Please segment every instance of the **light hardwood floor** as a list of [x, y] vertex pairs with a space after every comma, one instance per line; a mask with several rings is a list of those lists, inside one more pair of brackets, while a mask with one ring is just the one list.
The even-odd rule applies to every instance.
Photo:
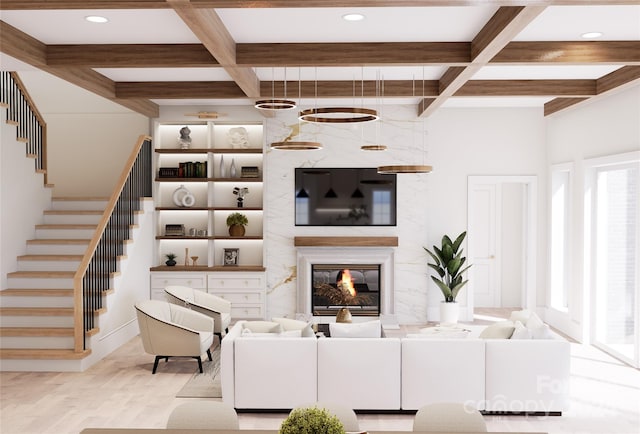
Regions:
[[[175, 359], [161, 364], [156, 375], [150, 374], [154, 356], [145, 354], [139, 339], [135, 338], [84, 373], [28, 373], [0, 372], [0, 434], [53, 433], [57, 434], [76, 433], [87, 427], [125, 427], [158, 428], [164, 427], [170, 411], [178, 404], [192, 398], [175, 398], [176, 394], [196, 370], [196, 361]], [[571, 407], [562, 417], [485, 416], [489, 431], [568, 433], [640, 433], [640, 372], [623, 364], [592, 347], [572, 343], [571, 378]], [[412, 430], [413, 415], [392, 414], [359, 414], [358, 419], [363, 430]], [[240, 427], [246, 429], [255, 428], [276, 429], [287, 414], [264, 414], [240, 413]], [[486, 311], [474, 322], [484, 323], [493, 321], [504, 314], [498, 311]], [[404, 331], [414, 331], [417, 327], [403, 327]], [[455, 382], [455, 372], [450, 377]]]

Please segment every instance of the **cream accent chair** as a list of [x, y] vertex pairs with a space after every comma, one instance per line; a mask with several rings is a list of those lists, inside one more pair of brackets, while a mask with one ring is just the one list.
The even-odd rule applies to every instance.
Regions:
[[337, 417], [341, 422], [346, 432], [360, 432], [359, 423], [355, 411], [350, 408], [334, 403], [329, 403], [317, 402], [314, 404], [298, 407], [297, 408], [317, 407], [319, 409], [324, 409], [331, 414]]
[[191, 357], [197, 359], [200, 372], [203, 373], [201, 355], [206, 352], [210, 361], [212, 358], [210, 348], [214, 339], [213, 329], [215, 324], [212, 318], [181, 306], [158, 300], [145, 300], [135, 305], [144, 350], [148, 353], [156, 356], [152, 373], [155, 374], [159, 360], [163, 358], [167, 361], [169, 357]]
[[165, 291], [169, 302], [184, 306], [213, 318], [214, 320], [214, 334], [219, 336], [220, 342], [222, 339], [222, 332], [228, 333], [228, 328], [231, 321], [231, 302], [215, 295], [188, 287], [182, 286], [166, 286]]
[[239, 430], [239, 424], [237, 414], [234, 408], [227, 404], [217, 401], [194, 401], [181, 404], [172, 411], [167, 422], [166, 429], [188, 430], [192, 429], [213, 430]]
[[487, 432], [486, 424], [480, 412], [474, 408], [468, 407], [460, 403], [436, 403], [421, 407], [417, 412], [414, 419], [413, 431], [434, 432]]

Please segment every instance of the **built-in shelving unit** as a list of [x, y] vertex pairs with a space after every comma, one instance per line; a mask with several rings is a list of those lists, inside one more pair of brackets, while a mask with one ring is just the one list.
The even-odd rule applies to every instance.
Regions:
[[[155, 128], [155, 169], [154, 188], [156, 241], [155, 264], [152, 268], [152, 298], [163, 297], [163, 287], [170, 284], [182, 284], [228, 297], [234, 289], [242, 290], [247, 304], [246, 309], [235, 308], [236, 313], [247, 318], [262, 317], [265, 312], [263, 220], [263, 123], [220, 123], [216, 122], [168, 123], [158, 122]], [[244, 237], [230, 236], [225, 220], [233, 212], [242, 212], [249, 220]], [[184, 126], [189, 127], [191, 142], [187, 149], [181, 149], [180, 131]], [[225, 249], [237, 249], [237, 264], [229, 265], [224, 263]], [[248, 189], [242, 208], [238, 206], [237, 196], [233, 192], [235, 187]], [[165, 265], [167, 252], [177, 254], [175, 267]], [[193, 197], [185, 202], [180, 200], [187, 194], [183, 188]], [[195, 266], [192, 257], [198, 257]], [[186, 172], [188, 177], [180, 176]]]

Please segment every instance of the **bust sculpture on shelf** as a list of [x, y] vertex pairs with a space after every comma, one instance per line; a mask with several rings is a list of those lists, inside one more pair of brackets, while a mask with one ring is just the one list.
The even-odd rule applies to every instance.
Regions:
[[190, 137], [191, 130], [186, 126], [185, 126], [180, 129], [180, 137], [178, 143], [179, 144], [181, 149], [189, 149], [191, 145], [192, 140]]
[[244, 197], [249, 193], [249, 189], [245, 187], [239, 188], [241, 187], [234, 187], [233, 192], [233, 194], [237, 196], [237, 207], [242, 209], [244, 201]]

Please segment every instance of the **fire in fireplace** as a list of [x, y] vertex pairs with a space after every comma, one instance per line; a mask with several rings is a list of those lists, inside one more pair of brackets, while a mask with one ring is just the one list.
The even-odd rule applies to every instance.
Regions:
[[313, 315], [322, 316], [335, 316], [340, 308], [348, 307], [353, 316], [380, 316], [380, 265], [376, 264], [349, 265], [331, 264], [312, 264], [312, 304], [311, 308]]

